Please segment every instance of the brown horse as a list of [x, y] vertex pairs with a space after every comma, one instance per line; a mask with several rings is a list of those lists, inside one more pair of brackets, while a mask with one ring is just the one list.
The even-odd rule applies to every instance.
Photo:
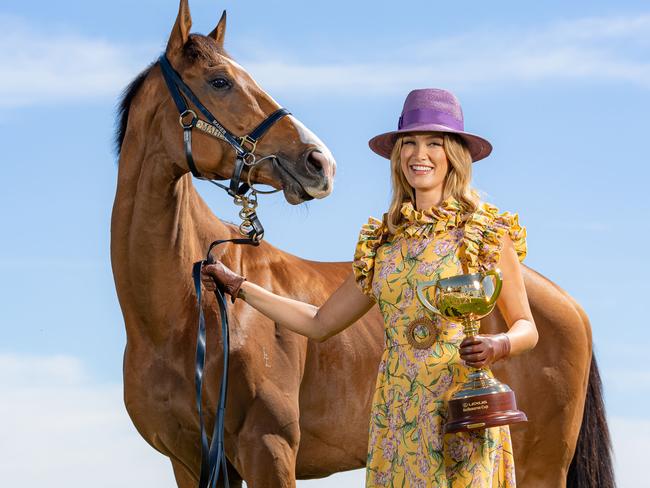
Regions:
[[[120, 154], [118, 180], [112, 220], [111, 251], [116, 286], [127, 332], [124, 366], [125, 405], [137, 429], [152, 446], [170, 458], [179, 488], [196, 487], [200, 465], [199, 423], [194, 398], [193, 376], [197, 310], [190, 273], [192, 262], [202, 256], [210, 240], [237, 237], [237, 228], [216, 218], [196, 192], [185, 161], [178, 115], [157, 64], [151, 65], [130, 84], [122, 100], [117, 141]], [[275, 324], [240, 300], [231, 308], [231, 375], [225, 427], [225, 441], [232, 487], [245, 480], [250, 488], [295, 486], [295, 479], [316, 478], [365, 465], [370, 402], [383, 343], [383, 321], [376, 307], [350, 328], [324, 342], [310, 341]], [[513, 388], [531, 422], [512, 428], [520, 486], [556, 488], [566, 486], [603, 488], [613, 486], [609, 448], [595, 361], [592, 357], [590, 327], [584, 312], [564, 291], [534, 271], [524, 267], [526, 288], [541, 337], [535, 351], [495, 366], [495, 373]], [[224, 50], [225, 14], [209, 37], [189, 33], [191, 21], [186, 0], [182, 0], [166, 51], [172, 65], [226, 128], [243, 135], [279, 107]], [[351, 271], [351, 264], [306, 261], [263, 242], [259, 247], [233, 246], [220, 248], [218, 258], [234, 270], [275, 293], [320, 305]], [[289, 171], [268, 165], [255, 174], [255, 180], [281, 188], [289, 204], [326, 196], [331, 192], [335, 163], [326, 147], [293, 117], [286, 117], [273, 126], [258, 146], [259, 154], [276, 154]], [[223, 179], [232, 173], [234, 152], [223, 142], [199, 134], [194, 139], [194, 158], [201, 173]], [[208, 425], [213, 419], [222, 360], [220, 333], [211, 328], [208, 337], [208, 361], [206, 367]], [[487, 333], [505, 329], [504, 321], [496, 314], [482, 325]], [[217, 76], [231, 80], [229, 91], [216, 90], [211, 82]], [[206, 302], [207, 321], [218, 323], [215, 300]]]

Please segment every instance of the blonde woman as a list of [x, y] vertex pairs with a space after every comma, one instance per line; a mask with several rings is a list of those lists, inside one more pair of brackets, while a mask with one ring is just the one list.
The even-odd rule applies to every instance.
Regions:
[[[449, 434], [442, 432], [447, 415], [446, 401], [456, 386], [465, 381], [471, 367], [487, 366], [510, 355], [520, 354], [535, 347], [538, 336], [525, 291], [519, 262], [526, 254], [525, 234], [516, 214], [501, 213], [492, 205], [482, 202], [471, 186], [471, 164], [490, 155], [491, 144], [479, 136], [465, 132], [461, 107], [455, 96], [442, 89], [413, 90], [406, 99], [397, 130], [376, 136], [369, 143], [372, 150], [391, 161], [393, 195], [390, 207], [382, 220], [371, 218], [361, 229], [350, 276], [320, 308], [273, 294], [229, 270], [221, 262], [203, 268], [204, 287], [214, 289], [216, 281], [230, 295], [241, 298], [274, 321], [302, 335], [322, 341], [348, 327], [377, 304], [384, 317], [386, 346], [381, 360], [371, 412], [366, 487], [515, 487], [511, 440], [507, 426]], [[415, 296], [416, 282], [497, 268], [502, 271], [503, 285], [497, 304], [509, 328], [507, 333], [464, 339], [461, 324], [440, 319], [422, 306]], [[414, 347], [405, 334], [409, 325], [416, 320], [418, 336], [431, 338], [429, 348]]]

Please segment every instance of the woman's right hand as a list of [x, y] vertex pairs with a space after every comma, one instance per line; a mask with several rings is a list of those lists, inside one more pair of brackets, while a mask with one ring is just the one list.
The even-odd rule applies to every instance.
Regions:
[[220, 261], [216, 261], [215, 263], [202, 265], [201, 274], [201, 280], [206, 290], [214, 291], [218, 285], [220, 289], [227, 293], [231, 296], [233, 304], [238, 296], [242, 283], [247, 279], [231, 270]]

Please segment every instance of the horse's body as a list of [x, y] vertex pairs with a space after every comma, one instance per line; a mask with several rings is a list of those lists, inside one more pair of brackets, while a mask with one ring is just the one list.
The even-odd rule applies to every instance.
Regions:
[[[150, 444], [171, 459], [179, 488], [196, 487], [200, 465], [199, 428], [193, 380], [197, 311], [190, 271], [193, 262], [202, 256], [210, 240], [237, 237], [236, 228], [217, 219], [196, 192], [183, 161], [180, 129], [159, 70], [154, 66], [134, 82], [123, 106], [119, 175], [112, 222], [111, 250], [116, 286], [126, 325], [127, 339], [124, 362], [125, 403], [136, 428]], [[225, 429], [226, 451], [231, 470], [231, 486], [239, 486], [242, 478], [251, 487], [295, 487], [295, 480], [316, 477], [365, 466], [370, 405], [383, 343], [383, 322], [376, 308], [348, 329], [320, 344], [278, 326], [239, 299], [229, 310], [231, 321], [231, 367]], [[579, 306], [554, 284], [524, 266], [525, 284], [541, 340], [533, 351], [494, 366], [495, 374], [516, 391], [520, 408], [527, 412], [530, 422], [512, 428], [519, 486], [556, 488], [564, 486], [580, 431], [592, 357], [589, 321]], [[350, 263], [323, 263], [306, 261], [263, 242], [259, 247], [227, 245], [214, 254], [229, 267], [272, 292], [321, 305], [351, 271]], [[305, 135], [305, 129], [287, 120], [271, 131], [268, 138], [290, 147], [285, 157], [296, 162], [294, 178], [303, 188], [296, 189], [273, 172], [260, 172], [260, 178], [284, 188], [288, 200], [295, 204], [307, 195], [321, 197], [329, 193], [334, 168], [320, 168], [322, 180], [310, 182], [315, 169], [305, 154], [319, 144]], [[213, 420], [222, 360], [220, 335], [212, 327], [208, 334], [207, 388], [208, 424]], [[173, 46], [182, 46], [173, 59], [191, 77], [197, 57], [187, 60], [189, 13], [183, 0], [167, 51], [172, 56]], [[196, 161], [205, 169], [224, 176], [230, 155], [221, 145], [196, 142]], [[484, 321], [482, 333], [506, 329], [502, 319], [496, 314]], [[216, 301], [206, 300], [207, 323], [218, 323]], [[251, 116], [229, 121], [242, 120], [241, 132], [255, 124]], [[210, 35], [222, 42], [225, 25]], [[612, 486], [601, 474], [600, 487]], [[579, 473], [584, 464], [581, 460], [573, 466]], [[278, 149], [266, 143], [269, 153]], [[599, 406], [598, 392], [593, 399]]]

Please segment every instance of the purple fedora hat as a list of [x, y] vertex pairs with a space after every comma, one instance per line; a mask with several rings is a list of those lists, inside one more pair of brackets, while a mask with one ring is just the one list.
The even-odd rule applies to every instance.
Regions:
[[464, 131], [464, 120], [460, 103], [454, 95], [446, 90], [429, 88], [413, 90], [407, 96], [398, 124], [398, 130], [380, 134], [369, 141], [370, 148], [379, 155], [389, 159], [394, 145], [399, 135], [403, 133], [422, 131], [431, 131], [456, 134], [463, 139], [469, 150], [473, 161], [477, 161], [488, 156], [492, 150], [492, 145], [484, 138]]

